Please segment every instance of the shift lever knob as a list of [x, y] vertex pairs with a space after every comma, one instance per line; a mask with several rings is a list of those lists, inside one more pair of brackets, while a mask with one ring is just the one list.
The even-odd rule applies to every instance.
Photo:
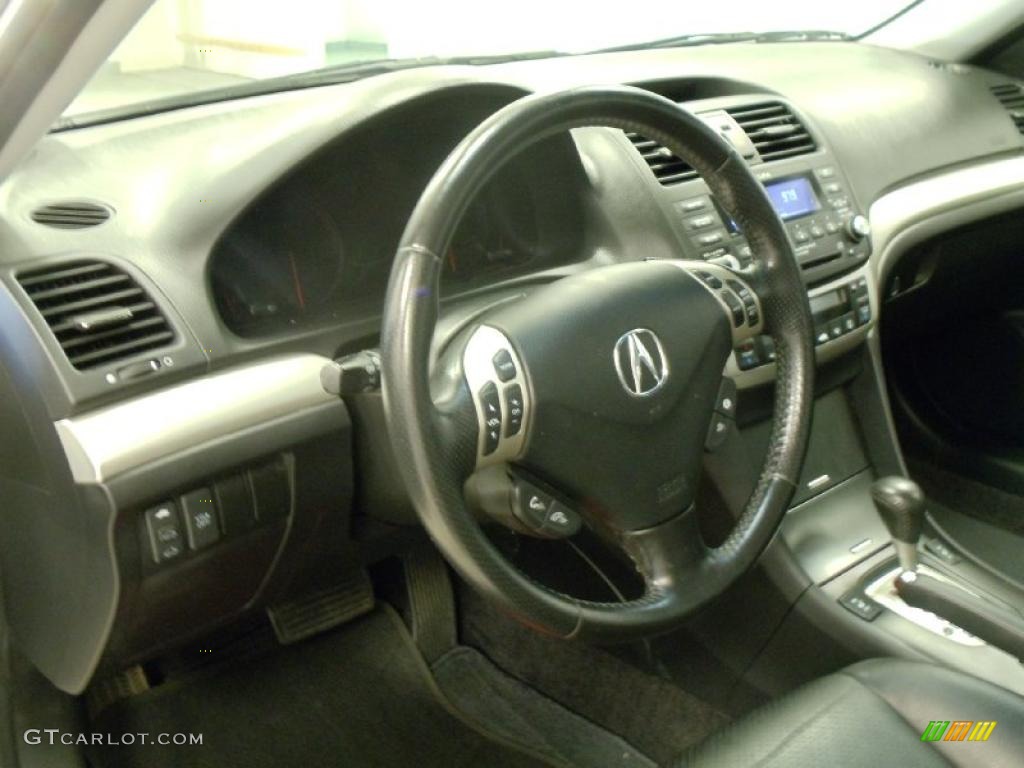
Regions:
[[923, 492], [918, 484], [907, 478], [896, 476], [888, 476], [873, 483], [871, 491], [872, 499], [881, 518], [893, 538], [901, 565], [905, 571], [915, 571], [917, 566], [917, 545], [922, 533], [925, 509], [925, 500]]

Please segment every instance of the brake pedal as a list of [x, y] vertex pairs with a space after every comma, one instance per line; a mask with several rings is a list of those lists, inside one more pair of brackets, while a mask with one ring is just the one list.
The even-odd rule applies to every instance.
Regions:
[[287, 602], [268, 608], [267, 614], [279, 642], [285, 645], [290, 644], [340, 625], [372, 610], [374, 606], [374, 597], [371, 583], [366, 572], [360, 569], [351, 573], [343, 582], [324, 589], [305, 594]]

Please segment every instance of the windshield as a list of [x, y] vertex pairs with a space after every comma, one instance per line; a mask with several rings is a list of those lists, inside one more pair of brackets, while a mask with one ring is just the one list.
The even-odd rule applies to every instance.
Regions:
[[682, 0], [648, 0], [640, 5], [574, 0], [293, 0], [282, 2], [243, 0], [157, 0], [63, 115], [67, 117], [178, 96], [351, 63], [427, 57], [489, 56], [542, 51], [576, 53], [690, 34], [800, 30], [828, 30], [856, 36], [885, 21], [911, 3], [901, 0], [860, 0], [851, 4], [818, 0], [737, 0], [696, 4]]

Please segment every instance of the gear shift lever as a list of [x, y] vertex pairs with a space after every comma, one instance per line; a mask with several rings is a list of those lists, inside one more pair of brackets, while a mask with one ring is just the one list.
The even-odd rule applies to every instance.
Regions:
[[916, 572], [918, 561], [917, 545], [922, 533], [925, 509], [925, 501], [923, 492], [918, 484], [907, 478], [896, 476], [890, 476], [877, 480], [872, 486], [871, 493], [873, 501], [880, 516], [893, 538], [899, 561], [904, 571]]

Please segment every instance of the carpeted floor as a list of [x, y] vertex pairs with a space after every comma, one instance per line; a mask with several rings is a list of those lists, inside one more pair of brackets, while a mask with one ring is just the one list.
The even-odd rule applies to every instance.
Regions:
[[264, 768], [331, 766], [365, 768], [411, 766], [415, 768], [489, 766], [512, 768], [570, 764], [535, 753], [530, 757], [498, 735], [484, 734], [446, 702], [399, 619], [388, 609], [379, 609], [355, 623], [255, 660], [229, 665], [195, 680], [166, 684], [104, 710], [92, 725], [93, 732], [120, 734], [203, 733], [202, 746], [123, 745], [90, 748], [89, 759], [96, 768]]
[[432, 665], [439, 686], [454, 706], [476, 722], [487, 723], [501, 735], [516, 743], [533, 745], [541, 753], [574, 766], [593, 766], [603, 768], [655, 768], [655, 764], [622, 739], [580, 717], [503, 672], [476, 650], [460, 645]]
[[460, 596], [462, 643], [476, 648], [507, 673], [593, 723], [615, 734], [660, 764], [666, 764], [728, 723], [729, 719], [725, 714], [662, 678], [646, 673], [605, 651], [585, 644], [549, 638], [527, 629], [503, 615], [468, 589]]

